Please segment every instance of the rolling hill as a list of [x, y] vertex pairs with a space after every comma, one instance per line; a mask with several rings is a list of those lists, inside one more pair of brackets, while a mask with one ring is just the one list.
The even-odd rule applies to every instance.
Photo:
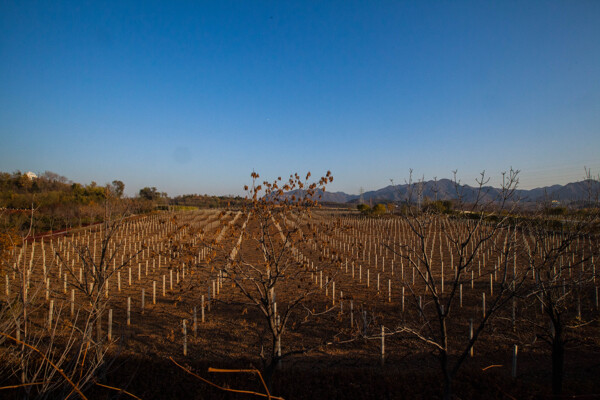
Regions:
[[[515, 191], [516, 198], [525, 203], [556, 200], [565, 203], [580, 201], [587, 201], [590, 190], [597, 195], [600, 191], [600, 182], [592, 180], [586, 180], [563, 185], [555, 185], [531, 189], [519, 189]], [[433, 200], [455, 200], [460, 196], [465, 203], [474, 202], [478, 194], [477, 188], [467, 185], [455, 185], [453, 181], [448, 179], [442, 179], [437, 181], [427, 181], [421, 183], [423, 196]], [[364, 201], [372, 204], [390, 202], [398, 202], [406, 200], [412, 188], [407, 184], [401, 185], [390, 185], [374, 191], [364, 192], [363, 197]], [[320, 202], [347, 204], [358, 204], [361, 196], [342, 192], [327, 192], [318, 191], [317, 194], [321, 196]], [[481, 189], [485, 200], [492, 200], [500, 194], [500, 189], [490, 186], [486, 186]], [[286, 193], [286, 196], [301, 195], [300, 189]]]

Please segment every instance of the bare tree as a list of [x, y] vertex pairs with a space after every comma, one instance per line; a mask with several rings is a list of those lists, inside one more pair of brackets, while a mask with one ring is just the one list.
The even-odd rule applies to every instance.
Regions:
[[537, 337], [548, 343], [551, 349], [552, 371], [552, 390], [555, 395], [562, 394], [563, 387], [565, 352], [567, 344], [576, 339], [573, 334], [578, 329], [590, 324], [593, 320], [587, 319], [582, 311], [582, 304], [587, 300], [595, 299], [597, 306], [596, 269], [594, 261], [599, 256], [600, 210], [598, 199], [599, 180], [592, 177], [590, 172], [586, 170], [587, 195], [582, 201], [564, 205], [553, 206], [550, 200], [542, 203], [533, 217], [527, 219], [524, 228], [527, 260], [533, 274], [534, 279], [527, 289], [525, 296], [537, 299], [531, 307], [540, 307], [545, 317], [544, 323], [539, 323], [536, 318], [528, 318], [529, 326], [533, 326]]
[[244, 211], [245, 221], [241, 227], [237, 229], [238, 244], [229, 256], [223, 270], [226, 276], [241, 292], [251, 305], [256, 307], [262, 315], [270, 336], [270, 342], [267, 349], [261, 348], [261, 358], [266, 382], [270, 390], [273, 374], [282, 359], [290, 355], [305, 352], [306, 349], [292, 349], [282, 353], [282, 338], [293, 312], [309, 298], [316, 290], [312, 283], [310, 266], [305, 260], [300, 249], [303, 242], [308, 241], [310, 236], [301, 228], [311, 217], [311, 209], [317, 206], [317, 190], [325, 190], [325, 186], [334, 179], [329, 172], [317, 182], [309, 183], [310, 172], [303, 181], [297, 174], [291, 176], [287, 182], [278, 179], [271, 183], [266, 181], [258, 185], [259, 174], [252, 172], [252, 187], [246, 186], [248, 204]]
[[[403, 258], [413, 270], [416, 277], [412, 282], [405, 276], [402, 283], [417, 311], [417, 318], [406, 318], [397, 329], [433, 348], [437, 356], [444, 381], [443, 398], [450, 399], [453, 395], [453, 381], [474, 345], [493, 317], [512, 297], [524, 282], [525, 274], [516, 269], [517, 240], [515, 227], [510, 224], [509, 216], [516, 206], [515, 190], [518, 184], [518, 171], [512, 170], [502, 174], [502, 187], [498, 190], [485, 189], [489, 180], [483, 171], [475, 188], [462, 187], [454, 172], [455, 203], [457, 211], [452, 215], [440, 213], [438, 209], [422, 203], [428, 186], [423, 180], [413, 181], [411, 171], [400, 217], [409, 234], [406, 242], [387, 247]], [[494, 280], [493, 293], [482, 293], [481, 308], [467, 321], [460, 317], [457, 309], [462, 306], [463, 289], [472, 288], [475, 283]], [[484, 254], [490, 254], [486, 263]], [[437, 194], [437, 187], [432, 190]]]
[[77, 255], [77, 265], [67, 262], [68, 258], [58, 250], [56, 254], [59, 261], [71, 277], [71, 286], [84, 295], [89, 306], [89, 311], [92, 317], [91, 321], [97, 326], [97, 341], [102, 342], [102, 326], [101, 321], [108, 303], [107, 293], [110, 278], [116, 275], [121, 270], [130, 265], [131, 261], [147, 247], [143, 242], [140, 247], [131, 251], [131, 246], [127, 250], [124, 243], [117, 238], [118, 232], [123, 226], [129, 213], [128, 207], [114, 197], [108, 185], [105, 194], [103, 223], [99, 226], [99, 231], [95, 233], [91, 243], [83, 240], [79, 243], [72, 243], [74, 251]]
[[[54, 310], [52, 301], [49, 310], [40, 295], [43, 291], [46, 281], [39, 278], [41, 270], [39, 249], [44, 245], [36, 246], [29, 231], [20, 236], [10, 232], [3, 232], [0, 258], [3, 276], [6, 280], [5, 302], [0, 310], [0, 350], [4, 359], [1, 371], [3, 389], [20, 390], [25, 398], [65, 398], [75, 391], [84, 398], [82, 389], [91, 383], [102, 363], [107, 347], [86, 340], [90, 335], [92, 324], [91, 314], [79, 313], [72, 319], [64, 323], [62, 306], [58, 305]], [[30, 217], [32, 226], [36, 211], [32, 209]], [[89, 353], [96, 353], [96, 357], [85, 357]]]

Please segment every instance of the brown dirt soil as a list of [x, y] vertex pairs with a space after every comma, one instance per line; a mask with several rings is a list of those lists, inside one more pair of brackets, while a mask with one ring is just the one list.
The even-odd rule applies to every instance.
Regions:
[[[121, 292], [117, 291], [116, 276], [111, 278], [109, 308], [113, 309], [113, 341], [107, 356], [111, 366], [100, 378], [103, 383], [126, 390], [145, 400], [158, 399], [237, 399], [257, 397], [218, 390], [186, 373], [170, 361], [171, 357], [203, 377], [223, 386], [239, 389], [263, 391], [259, 382], [253, 375], [208, 373], [208, 367], [238, 369], [254, 367], [261, 368], [260, 351], [271, 346], [262, 315], [227, 280], [212, 301], [208, 303], [208, 290], [218, 278], [217, 267], [237, 241], [236, 229], [228, 229], [221, 242], [223, 248], [213, 260], [188, 263], [185, 279], [176, 284], [176, 273], [184, 261], [201, 250], [200, 242], [191, 243], [198, 234], [194, 229], [204, 227], [206, 241], [217, 236], [218, 226], [210, 228], [211, 217], [183, 213], [177, 222], [179, 228], [187, 224], [189, 228], [180, 237], [174, 236], [175, 228], [155, 229], [152, 234], [144, 233], [144, 239], [153, 238], [153, 245], [170, 240], [180, 253], [170, 258], [166, 245], [161, 252], [155, 247], [150, 255], [143, 254], [133, 265], [131, 287], [128, 283], [128, 268], [121, 269]], [[407, 297], [405, 312], [400, 310], [399, 259], [395, 263], [394, 276], [389, 263], [393, 256], [388, 250], [378, 250], [379, 266], [362, 258], [362, 254], [332, 247], [344, 259], [338, 264], [320, 250], [315, 250], [310, 241], [303, 241], [299, 247], [310, 262], [323, 268], [324, 278], [335, 279], [337, 296], [344, 291], [343, 313], [339, 308], [339, 299], [332, 311], [331, 288], [319, 290], [305, 302], [306, 307], [295, 310], [283, 338], [284, 351], [312, 348], [308, 353], [288, 357], [274, 377], [273, 393], [286, 399], [440, 399], [442, 387], [438, 364], [431, 348], [405, 333], [386, 337], [386, 363], [381, 366], [379, 330], [382, 325], [392, 330], [406, 320], [419, 318]], [[514, 332], [510, 329], [509, 312], [502, 312], [495, 318], [475, 346], [475, 357], [467, 359], [455, 383], [454, 390], [458, 399], [551, 399], [549, 347], [531, 334], [530, 327], [522, 325]], [[576, 333], [566, 355], [565, 394], [600, 399], [600, 342], [598, 312], [588, 300], [584, 315], [591, 323]], [[455, 310], [458, 317], [450, 329], [458, 342], [468, 334], [468, 320], [480, 312], [480, 293], [489, 287], [489, 279], [476, 281], [474, 289], [465, 290], [464, 307]], [[62, 309], [59, 321], [69, 320], [69, 295], [65, 293], [55, 264], [51, 270], [52, 296], [57, 310]], [[129, 398], [107, 389], [95, 387], [88, 389], [90, 399]], [[244, 241], [241, 250], [243, 259], [257, 263], [261, 256], [250, 241]], [[39, 296], [39, 308], [34, 314], [34, 322], [42, 328], [47, 308], [42, 289]], [[512, 347], [515, 343], [519, 345], [518, 378], [510, 378]], [[297, 287], [290, 283], [277, 293], [282, 305], [293, 296]], [[374, 240], [391, 239], [382, 226], [378, 232], [364, 228], [361, 232]], [[188, 320], [188, 355], [182, 355], [182, 322]], [[368, 339], [356, 337], [363, 328], [361, 310], [367, 311]], [[536, 310], [527, 303], [519, 306], [520, 316], [536, 316]], [[206, 309], [206, 322], [200, 323], [200, 299], [203, 294], [210, 310]], [[131, 326], [126, 325], [126, 297], [132, 298]], [[142, 239], [140, 228], [132, 227], [127, 234], [135, 240]], [[355, 326], [349, 327], [349, 300], [353, 300]], [[41, 272], [41, 255], [38, 247], [35, 257], [38, 282]], [[192, 332], [193, 308], [197, 309], [198, 327], [196, 336]], [[18, 398], [18, 391], [0, 391], [1, 398]], [[151, 268], [159, 251], [164, 259], [161, 267]], [[341, 241], [341, 233], [330, 233], [322, 226], [322, 233]], [[157, 303], [152, 305], [152, 281], [156, 281]], [[14, 377], [0, 377], [0, 386], [14, 382]], [[388, 279], [392, 280], [392, 302], [387, 299]], [[145, 309], [141, 309], [141, 288], [145, 288]], [[169, 289], [169, 271], [174, 270], [173, 289]], [[377, 272], [382, 280], [379, 294], [376, 288]], [[358, 264], [362, 265], [362, 283], [358, 278]], [[82, 297], [77, 294], [78, 306], [85, 307]], [[166, 283], [166, 296], [162, 296], [163, 275]], [[366, 284], [366, 268], [370, 270], [369, 288]], [[433, 259], [441, 263], [440, 254], [435, 250]], [[351, 274], [351, 262], [355, 261], [355, 279]], [[326, 224], [330, 217], [324, 213], [320, 218]], [[383, 256], [386, 260], [386, 271], [380, 266]], [[241, 217], [234, 225], [239, 228], [243, 222]], [[450, 266], [450, 259], [445, 255], [444, 264]], [[141, 275], [138, 281], [138, 261], [141, 266]], [[405, 265], [405, 280], [410, 275]], [[350, 260], [347, 273], [345, 259]], [[150, 266], [146, 276], [146, 259]], [[314, 282], [302, 282], [316, 287]]]

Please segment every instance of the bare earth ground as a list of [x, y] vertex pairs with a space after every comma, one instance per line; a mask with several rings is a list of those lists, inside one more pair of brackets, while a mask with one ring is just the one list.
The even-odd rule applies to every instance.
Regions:
[[[186, 270], [186, 277], [169, 289], [168, 266], [164, 265], [145, 274], [145, 257], [140, 259], [142, 274], [138, 282], [137, 262], [132, 270], [133, 282], [128, 286], [127, 269], [123, 270], [121, 277], [122, 290], [118, 293], [115, 280], [110, 283], [110, 306], [113, 310], [113, 340], [107, 358], [110, 366], [101, 377], [103, 383], [126, 390], [143, 399], [208, 399], [253, 398], [249, 395], [229, 393], [216, 389], [181, 370], [169, 357], [203, 377], [223, 386], [263, 392], [257, 379], [251, 375], [208, 373], [208, 367], [239, 369], [262, 366], [259, 356], [262, 346], [270, 346], [262, 317], [254, 307], [247, 305], [237, 289], [226, 280], [206, 311], [206, 322], [200, 322], [200, 299], [203, 294], [208, 307], [208, 289], [217, 278], [216, 264], [224, 262], [218, 257], [209, 263], [199, 260]], [[312, 348], [309, 352], [285, 359], [281, 369], [275, 373], [273, 393], [286, 399], [427, 399], [440, 397], [442, 384], [436, 359], [431, 348], [405, 334], [386, 336], [386, 358], [383, 366], [380, 359], [380, 326], [393, 330], [405, 319], [418, 318], [407, 298], [405, 313], [400, 310], [398, 259], [392, 276], [389, 263], [385, 271], [362, 259], [362, 283], [356, 271], [354, 280], [344, 263], [336, 264], [306, 242], [301, 247], [302, 253], [315, 265], [323, 265], [324, 275], [336, 281], [336, 291], [344, 291], [344, 310], [339, 310], [339, 297], [333, 311], [325, 312], [333, 306], [330, 289], [321, 289], [301, 308], [296, 311], [283, 338], [283, 351]], [[474, 357], [467, 360], [455, 384], [457, 398], [511, 399], [550, 398], [551, 364], [548, 346], [527, 332], [528, 328], [522, 325], [515, 334], [507, 328], [510, 324], [506, 312], [496, 318], [476, 345]], [[583, 316], [593, 322], [578, 331], [566, 354], [565, 398], [600, 398], [600, 345], [598, 312], [588, 300]], [[483, 280], [465, 292], [464, 307], [456, 310], [459, 322], [450, 329], [459, 337], [467, 335], [469, 318], [478, 313], [480, 293], [490, 284]], [[177, 240], [197, 255], [201, 245], [191, 244], [193, 224], [205, 228], [205, 239], [216, 236], [221, 228], [209, 225], [210, 216], [191, 218], [188, 214], [175, 223], [191, 227]], [[69, 303], [56, 270], [52, 266], [53, 282], [52, 296], [58, 310], [63, 304], [60, 319], [69, 319]], [[244, 241], [241, 249], [244, 259], [257, 261], [261, 256], [249, 241]], [[518, 378], [511, 379], [511, 361], [513, 344], [519, 344]], [[92, 388], [90, 398], [112, 398], [119, 395], [102, 388]], [[221, 241], [225, 255], [234, 245], [238, 238], [226, 233]], [[42, 293], [36, 322], [41, 326], [47, 312], [47, 304]], [[188, 329], [187, 357], [182, 354], [182, 322], [185, 318]], [[361, 310], [367, 311], [367, 338], [358, 338], [357, 333], [363, 329]], [[132, 298], [131, 326], [126, 325], [126, 297]], [[354, 303], [354, 319], [358, 326], [350, 327], [349, 299]], [[179, 271], [183, 259], [169, 259], [169, 267]], [[293, 293], [293, 288], [288, 287], [277, 294], [283, 301]], [[152, 281], [157, 281], [157, 303], [152, 305]], [[192, 327], [194, 306], [197, 310], [198, 326], [195, 336]], [[392, 302], [387, 301], [387, 280], [392, 279]], [[167, 294], [162, 297], [162, 275], [166, 275]], [[359, 262], [358, 256], [339, 251], [345, 258]], [[534, 307], [522, 306], [519, 313], [535, 313]], [[166, 241], [168, 228], [163, 232], [155, 232], [157, 238]], [[380, 293], [375, 286], [376, 272], [381, 274]], [[3, 391], [0, 397], [15, 398], [16, 392]], [[141, 309], [141, 288], [145, 288], [145, 309]], [[369, 287], [365, 284], [367, 264], [371, 274]], [[378, 256], [391, 260], [392, 254], [384, 250]], [[12, 378], [2, 377], [2, 385], [8, 385]], [[35, 256], [36, 263], [41, 263], [39, 248]], [[239, 227], [244, 222], [240, 217], [235, 223]], [[226, 220], [231, 221], [234, 215], [227, 215]]]

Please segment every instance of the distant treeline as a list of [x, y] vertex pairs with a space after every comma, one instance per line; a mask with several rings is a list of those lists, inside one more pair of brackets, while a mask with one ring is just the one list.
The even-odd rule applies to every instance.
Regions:
[[[244, 197], [238, 196], [216, 196], [192, 194], [190, 195], [182, 195], [169, 199], [169, 205], [176, 206], [182, 206], [202, 208], [228, 208], [237, 209], [242, 208], [244, 204], [248, 204], [248, 200]], [[319, 202], [320, 207], [338, 208], [342, 208], [346, 209], [350, 208], [348, 205], [331, 202]]]
[[61, 175], [48, 171], [39, 176], [17, 171], [12, 173], [0, 172], [0, 230], [12, 229], [22, 234], [30, 230], [33, 235], [102, 222], [107, 214], [113, 219], [119, 215], [143, 214], [155, 210], [167, 209], [171, 206], [202, 208], [241, 208], [246, 200], [241, 196], [184, 195], [170, 198], [155, 187], [146, 187], [140, 190], [136, 197], [130, 198], [123, 196], [125, 186], [122, 181], [116, 180], [104, 185], [99, 185], [95, 182], [85, 185], [74, 182]]
[[143, 213], [153, 210], [156, 202], [143, 197], [129, 198], [123, 198], [124, 185], [122, 181], [116, 180], [109, 184], [101, 186], [93, 182], [87, 185], [72, 182], [65, 177], [49, 171], [38, 177], [28, 175], [18, 171], [12, 173], [0, 172], [0, 229], [12, 229], [22, 232], [31, 230], [34, 235], [40, 233], [87, 225], [103, 221], [105, 215], [110, 214], [112, 218], [119, 214]]
[[243, 206], [246, 200], [242, 197], [238, 196], [215, 196], [192, 194], [190, 195], [183, 195], [175, 197], [169, 200], [169, 204], [181, 206], [189, 206], [201, 208], [224, 208], [228, 207], [233, 208], [239, 208]]

